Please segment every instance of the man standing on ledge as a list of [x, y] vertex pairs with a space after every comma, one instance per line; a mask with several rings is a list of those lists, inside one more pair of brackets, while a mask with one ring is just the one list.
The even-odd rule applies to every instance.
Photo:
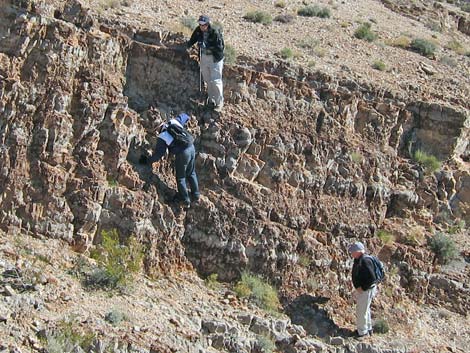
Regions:
[[365, 255], [365, 246], [360, 242], [356, 242], [349, 246], [348, 251], [354, 259], [354, 262], [352, 270], [352, 279], [355, 290], [354, 294], [356, 301], [356, 324], [357, 330], [354, 335], [355, 337], [359, 339], [372, 334], [371, 303], [377, 292], [376, 285], [376, 277], [373, 263], [370, 257]]
[[203, 78], [207, 85], [208, 95], [207, 104], [214, 107], [216, 111], [221, 112], [224, 101], [222, 75], [224, 56], [224, 41], [222, 35], [219, 30], [215, 29], [211, 26], [209, 16], [201, 15], [198, 20], [199, 25], [194, 31], [190, 39], [187, 43], [188, 49], [197, 42], [200, 50], [200, 68]]

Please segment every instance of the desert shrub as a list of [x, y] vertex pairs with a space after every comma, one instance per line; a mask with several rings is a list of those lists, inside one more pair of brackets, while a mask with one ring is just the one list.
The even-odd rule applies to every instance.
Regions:
[[92, 333], [80, 331], [78, 324], [72, 320], [60, 322], [56, 328], [50, 332], [46, 334], [43, 340], [45, 344], [45, 348], [48, 353], [70, 353], [80, 351], [89, 351], [92, 346], [93, 340], [95, 337]]
[[430, 29], [433, 31], [438, 32], [442, 32], [442, 27], [439, 21], [429, 20], [428, 20], [425, 25]]
[[308, 291], [310, 292], [314, 292], [319, 289], [319, 284], [317, 280], [313, 277], [308, 277], [306, 281], [305, 280], [305, 285]]
[[325, 48], [319, 47], [315, 47], [313, 51], [316, 56], [322, 58], [320, 57], [324, 57], [327, 53], [327, 50]]
[[237, 59], [237, 53], [234, 47], [230, 45], [226, 44], [224, 50], [224, 63], [230, 65], [232, 65], [236, 63]]
[[101, 231], [102, 243], [91, 251], [90, 256], [97, 261], [99, 267], [95, 269], [92, 273], [86, 277], [85, 284], [92, 287], [107, 288], [113, 288], [122, 287], [129, 283], [133, 274], [140, 270], [143, 256], [142, 250], [135, 238], [131, 238], [127, 244], [120, 244], [118, 232], [114, 229], [110, 231]]
[[319, 6], [315, 5], [309, 5], [304, 7], [303, 7], [298, 10], [297, 13], [300, 16], [309, 17], [313, 17], [328, 18], [331, 16], [331, 12], [329, 8], [325, 7], [321, 8]]
[[212, 28], [217, 30], [221, 32], [222, 34], [224, 31], [223, 25], [222, 23], [218, 21], [213, 21], [215, 22], [211, 22], [211, 26]]
[[448, 66], [452, 67], [456, 67], [457, 65], [457, 61], [453, 58], [449, 56], [445, 55], [439, 59], [440, 62]]
[[105, 320], [114, 326], [119, 324], [119, 323], [128, 319], [126, 314], [117, 309], [113, 309], [105, 315]]
[[279, 0], [275, 2], [274, 6], [278, 8], [285, 8], [286, 6], [286, 2], [283, 0]]
[[279, 53], [279, 56], [284, 59], [289, 59], [293, 58], [294, 54], [292, 50], [292, 49], [285, 47], [287, 48], [283, 48]]
[[361, 164], [363, 161], [363, 157], [361, 153], [357, 152], [352, 152], [350, 156], [352, 161], [357, 164]]
[[463, 220], [457, 220], [447, 229], [447, 233], [452, 234], [456, 234], [466, 229], [466, 222]]
[[428, 244], [432, 251], [435, 255], [433, 263], [438, 262], [442, 264], [445, 264], [449, 262], [457, 256], [457, 248], [453, 240], [447, 236], [441, 233], [437, 233], [429, 240]]
[[466, 51], [466, 48], [458, 41], [454, 39], [453, 39], [446, 44], [446, 48], [447, 48], [457, 53], [457, 54], [464, 55]]
[[275, 17], [274, 20], [275, 21], [283, 23], [289, 23], [293, 21], [294, 20], [294, 16], [290, 14], [282, 14]]
[[198, 25], [197, 20], [193, 17], [187, 16], [189, 17], [184, 17], [180, 19], [181, 24], [185, 27], [191, 30], [194, 30]]
[[373, 68], [380, 71], [384, 71], [386, 68], [386, 67], [385, 63], [380, 60], [376, 60], [378, 61], [375, 61], [372, 65]]
[[423, 244], [425, 239], [424, 229], [420, 226], [416, 226], [409, 229], [409, 232], [405, 234], [401, 241], [403, 244], [413, 246], [418, 246]]
[[214, 273], [206, 277], [205, 282], [206, 286], [211, 289], [216, 289], [220, 287], [220, 283], [218, 281], [218, 274], [216, 273]]
[[376, 33], [372, 31], [371, 27], [371, 23], [367, 22], [362, 24], [356, 29], [356, 30], [354, 34], [356, 38], [365, 40], [370, 42], [374, 41], [377, 37]]
[[259, 347], [259, 351], [265, 353], [271, 353], [275, 351], [276, 350], [276, 346], [274, 340], [269, 337], [262, 335], [258, 335], [257, 340], [257, 346]]
[[464, 3], [461, 5], [461, 9], [466, 12], [470, 13], [470, 3]]
[[409, 48], [410, 44], [411, 44], [411, 40], [408, 36], [402, 35], [398, 37], [391, 40], [387, 40], [385, 43], [388, 45], [395, 47], [404, 48], [404, 49]]
[[377, 237], [381, 240], [382, 244], [389, 244], [395, 240], [395, 237], [389, 232], [385, 230], [379, 230], [377, 233]]
[[437, 47], [435, 44], [425, 39], [417, 38], [413, 39], [410, 45], [411, 48], [420, 54], [427, 57], [433, 57]]
[[110, 187], [117, 187], [118, 185], [118, 184], [117, 180], [116, 180], [110, 176], [108, 176], [107, 180], [109, 188]]
[[388, 322], [384, 319], [379, 319], [375, 321], [373, 327], [374, 333], [384, 334], [388, 332], [389, 331], [389, 327]]
[[423, 151], [418, 149], [413, 155], [413, 160], [419, 164], [425, 169], [427, 173], [432, 173], [440, 169], [441, 165], [441, 163], [435, 156], [427, 154], [427, 153]]
[[244, 298], [248, 298], [256, 304], [267, 311], [274, 312], [278, 312], [279, 302], [277, 292], [272, 286], [261, 278], [255, 275], [251, 274], [247, 272], [243, 272], [240, 280], [233, 289], [239, 297]]
[[305, 267], [309, 267], [312, 261], [310, 256], [306, 255], [300, 255], [299, 258], [298, 262], [301, 266]]
[[262, 11], [250, 11], [243, 16], [243, 18], [251, 22], [264, 24], [265, 25], [271, 24], [272, 22], [272, 18], [270, 14], [266, 12]]
[[308, 49], [312, 49], [318, 46], [320, 42], [318, 39], [308, 38], [303, 38], [296, 44], [299, 48]]

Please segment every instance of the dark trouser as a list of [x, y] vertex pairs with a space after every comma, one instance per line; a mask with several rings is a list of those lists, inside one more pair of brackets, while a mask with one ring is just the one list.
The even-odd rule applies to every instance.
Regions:
[[199, 198], [200, 193], [199, 192], [197, 176], [195, 170], [195, 152], [194, 145], [191, 145], [184, 150], [180, 153], [176, 154], [175, 159], [176, 180], [177, 184], [178, 194], [180, 199], [186, 202], [190, 202], [190, 199], [186, 183], [186, 179], [188, 180], [193, 198]]

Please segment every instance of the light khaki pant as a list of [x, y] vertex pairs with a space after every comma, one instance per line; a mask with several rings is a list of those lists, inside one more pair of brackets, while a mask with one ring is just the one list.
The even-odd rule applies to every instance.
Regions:
[[368, 333], [368, 331], [372, 329], [371, 310], [371, 304], [374, 297], [376, 296], [377, 290], [376, 285], [374, 287], [362, 292], [358, 293], [356, 297], [356, 323], [358, 334], [361, 335]]
[[223, 71], [223, 59], [215, 63], [212, 55], [201, 54], [201, 59], [200, 66], [203, 78], [207, 85], [208, 93], [208, 102], [213, 101], [215, 105], [219, 107], [223, 106], [224, 99], [223, 94], [222, 69]]

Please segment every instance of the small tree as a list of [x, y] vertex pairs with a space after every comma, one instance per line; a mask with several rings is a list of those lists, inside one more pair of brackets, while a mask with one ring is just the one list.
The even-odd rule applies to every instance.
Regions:
[[371, 23], [367, 22], [365, 23], [364, 23], [358, 27], [354, 34], [356, 38], [361, 39], [363, 39], [370, 42], [374, 41], [377, 37], [376, 33], [372, 31], [371, 27]]
[[424, 56], [429, 57], [433, 57], [437, 47], [435, 44], [427, 40], [417, 38], [412, 41], [410, 47], [417, 52]]
[[440, 264], [445, 264], [449, 262], [457, 256], [457, 248], [453, 240], [447, 236], [441, 233], [436, 233], [429, 241], [429, 245], [431, 249], [435, 255], [433, 261], [433, 265], [437, 262], [442, 263]]

